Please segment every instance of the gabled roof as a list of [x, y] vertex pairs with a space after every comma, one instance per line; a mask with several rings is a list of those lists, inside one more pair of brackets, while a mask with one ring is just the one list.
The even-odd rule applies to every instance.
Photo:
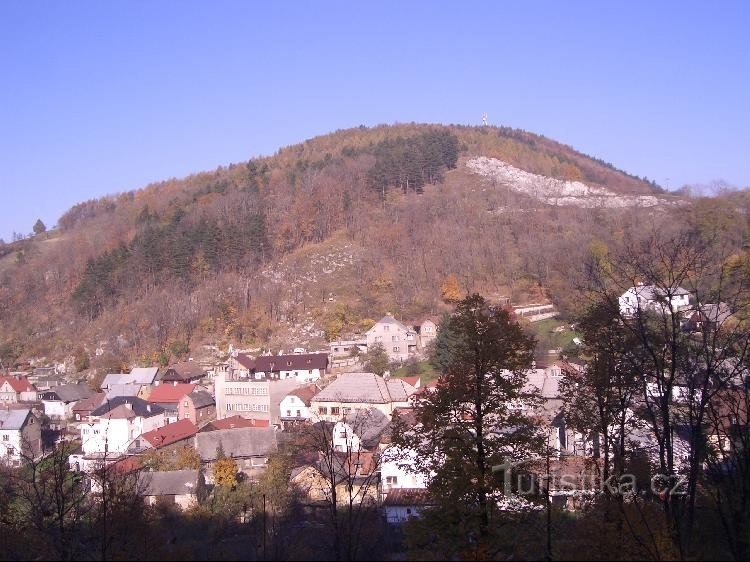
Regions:
[[164, 383], [154, 388], [149, 395], [149, 401], [153, 403], [177, 403], [185, 396], [193, 392], [196, 386], [195, 384], [176, 384]]
[[205, 374], [205, 372], [201, 365], [194, 361], [183, 361], [171, 365], [167, 370], [162, 379], [164, 381], [179, 381], [187, 382], [191, 380], [202, 378]]
[[255, 370], [255, 361], [250, 357], [242, 353], [238, 353], [234, 359], [243, 367], [249, 370]]
[[195, 408], [200, 408], [215, 405], [215, 401], [213, 396], [209, 393], [205, 391], [194, 391], [188, 395], [192, 401]]
[[274, 428], [247, 427], [249, 428], [227, 429], [197, 433], [195, 437], [195, 448], [202, 460], [208, 462], [216, 460], [217, 456], [217, 450], [220, 446], [226, 456], [236, 458], [259, 457], [266, 457], [276, 449], [276, 436]]
[[110, 373], [105, 376], [101, 384], [101, 388], [109, 388], [116, 385], [132, 384], [132, 380], [130, 374], [126, 373]]
[[158, 367], [136, 367], [131, 370], [130, 375], [132, 378], [132, 382], [138, 384], [152, 384], [157, 376], [158, 371]]
[[114, 384], [109, 387], [106, 393], [107, 398], [111, 399], [118, 396], [137, 396], [140, 392], [144, 385], [136, 384]]
[[27, 408], [21, 409], [12, 409], [8, 410], [4, 409], [0, 409], [0, 429], [5, 430], [18, 430], [22, 429], [27, 419], [31, 414], [31, 409]]
[[294, 396], [300, 399], [306, 406], [310, 406], [311, 400], [320, 390], [315, 384], [311, 384], [302, 386], [290, 391], [288, 395]]
[[6, 377], [4, 376], [0, 376], [0, 387], [6, 381], [13, 389], [16, 393], [25, 392], [32, 392], [36, 390], [26, 377], [18, 378], [11, 376]]
[[136, 417], [136, 414], [126, 404], [122, 404], [112, 409], [100, 416], [103, 418], [108, 419], [132, 419]]
[[427, 489], [415, 488], [403, 488], [399, 489], [393, 489], [389, 491], [383, 503], [384, 506], [425, 506], [430, 505], [429, 495]]
[[375, 324], [368, 332], [372, 330], [378, 325], [387, 324], [396, 326], [406, 331], [414, 331], [413, 328], [408, 327], [394, 317], [389, 313], [388, 313]]
[[87, 398], [81, 400], [77, 402], [73, 408], [73, 412], [89, 412], [94, 410], [102, 405], [106, 399], [106, 395], [102, 392], [98, 392]]
[[312, 353], [308, 354], [298, 354], [276, 355], [260, 356], [255, 359], [255, 370], [261, 372], [276, 372], [290, 370], [305, 370], [316, 369], [323, 370], [327, 369], [328, 363], [328, 355], [324, 353]]
[[93, 392], [89, 386], [85, 384], [60, 385], [42, 394], [42, 400], [49, 400], [53, 401], [58, 400], [67, 403], [74, 402], [91, 396]]
[[155, 448], [163, 447], [189, 438], [193, 436], [197, 433], [197, 428], [189, 419], [183, 419], [174, 423], [143, 433], [140, 437], [148, 442]]
[[178, 470], [174, 471], [163, 471], [143, 472], [139, 474], [138, 478], [140, 495], [147, 496], [185, 495], [196, 494], [200, 485], [200, 474], [199, 470]]
[[383, 404], [395, 402], [407, 402], [409, 398], [416, 390], [412, 386], [400, 379], [391, 379], [387, 380], [373, 373], [343, 373], [311, 400], [315, 402], [358, 402], [374, 404]]
[[155, 404], [151, 404], [140, 398], [136, 397], [115, 397], [107, 401], [101, 406], [90, 414], [95, 417], [102, 416], [106, 414], [110, 411], [122, 405], [129, 404], [136, 416], [151, 417], [155, 415], [161, 414], [165, 411], [162, 407]]
[[211, 421], [200, 430], [201, 432], [242, 428], [253, 427], [270, 427], [270, 420], [258, 419], [251, 419], [245, 418], [239, 415], [235, 415], [224, 419]]
[[421, 378], [418, 374], [417, 376], [412, 376], [402, 377], [402, 380], [406, 382], [408, 384], [415, 388], [419, 388], [419, 387], [421, 383]]

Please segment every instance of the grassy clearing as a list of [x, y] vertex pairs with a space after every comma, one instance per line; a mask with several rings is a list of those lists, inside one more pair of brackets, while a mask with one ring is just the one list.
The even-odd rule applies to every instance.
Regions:
[[[537, 338], [537, 351], [544, 351], [554, 349], [564, 349], [571, 344], [574, 337], [580, 337], [579, 333], [571, 329], [569, 324], [553, 318], [540, 321], [528, 324], [528, 331]], [[560, 327], [564, 327], [562, 331], [554, 331]]]
[[419, 375], [423, 385], [438, 378], [439, 374], [429, 362], [430, 361], [421, 361], [413, 365], [406, 365], [392, 372], [392, 376], [400, 378]]

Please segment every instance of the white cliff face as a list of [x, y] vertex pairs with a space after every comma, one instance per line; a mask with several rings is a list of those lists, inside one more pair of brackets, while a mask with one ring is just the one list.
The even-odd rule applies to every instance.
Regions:
[[618, 208], [638, 206], [649, 207], [664, 204], [664, 200], [652, 195], [620, 195], [601, 187], [594, 187], [578, 181], [569, 181], [546, 177], [521, 170], [500, 160], [483, 156], [469, 159], [466, 164], [469, 170], [479, 175], [495, 180], [512, 191], [526, 195], [552, 205], [571, 206], [590, 208], [600, 207], [609, 208]]

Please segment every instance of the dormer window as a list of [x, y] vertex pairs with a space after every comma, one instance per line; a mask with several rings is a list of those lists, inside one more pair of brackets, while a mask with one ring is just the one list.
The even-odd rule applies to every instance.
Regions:
[[292, 362], [291, 361], [287, 361], [287, 366], [291, 366], [292, 364]]

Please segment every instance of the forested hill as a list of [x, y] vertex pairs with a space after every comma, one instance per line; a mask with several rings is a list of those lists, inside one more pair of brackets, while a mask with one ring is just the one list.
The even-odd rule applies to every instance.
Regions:
[[[671, 204], [658, 186], [544, 137], [508, 128], [419, 125], [412, 124], [343, 130], [279, 150], [276, 154], [181, 179], [152, 184], [142, 189], [77, 204], [61, 217], [56, 230], [0, 248], [0, 354], [5, 364], [34, 357], [60, 358], [75, 355], [102, 362], [162, 361], [205, 343], [268, 346], [321, 344], [327, 338], [365, 327], [389, 309], [408, 320], [444, 310], [439, 287], [453, 275], [462, 290], [510, 296], [517, 300], [552, 297], [563, 305], [571, 299], [568, 265], [584, 258], [592, 240], [619, 240], [637, 219], [691, 212], [687, 206]], [[625, 196], [655, 195], [666, 204], [649, 209], [589, 209], [549, 205], [508, 188], [513, 186], [472, 172], [466, 161], [481, 155], [530, 174], [583, 184]]]

